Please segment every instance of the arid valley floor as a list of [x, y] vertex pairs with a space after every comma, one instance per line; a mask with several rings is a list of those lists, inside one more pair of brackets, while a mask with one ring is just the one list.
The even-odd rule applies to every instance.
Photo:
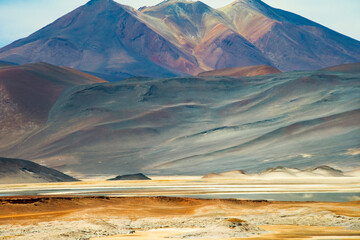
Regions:
[[[356, 177], [309, 179], [228, 179], [202, 179], [198, 177], [158, 177], [151, 181], [112, 181], [90, 180], [81, 182], [1, 185], [0, 212], [0, 239], [122, 239], [126, 240], [179, 239], [343, 239], [360, 239], [360, 179]], [[261, 197], [268, 200], [243, 200]], [[273, 201], [270, 199], [279, 200], [291, 199], [291, 201]], [[312, 201], [318, 199], [322, 201]]]

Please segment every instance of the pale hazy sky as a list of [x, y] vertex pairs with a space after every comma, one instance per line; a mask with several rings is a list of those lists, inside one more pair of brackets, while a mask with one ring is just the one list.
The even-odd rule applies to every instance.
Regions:
[[[20, 38], [25, 37], [48, 24], [79, 6], [85, 4], [88, 0], [0, 0], [0, 48]], [[360, 41], [360, 0], [262, 0], [271, 6], [296, 13], [341, 33], [356, 39]], [[143, 6], [152, 6], [162, 1], [160, 0], [115, 0], [119, 3], [132, 6], [136, 8]], [[215, 8], [225, 6], [235, 0], [203, 0], [203, 2]]]

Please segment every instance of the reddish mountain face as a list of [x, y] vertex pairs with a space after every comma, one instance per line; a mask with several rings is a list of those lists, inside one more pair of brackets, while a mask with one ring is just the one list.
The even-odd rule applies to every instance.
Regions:
[[145, 7], [138, 10], [117, 3], [111, 0], [93, 0], [80, 7], [26, 38], [16, 41], [0, 50], [0, 60], [21, 64], [41, 61], [59, 65], [63, 65], [104, 76], [111, 76], [112, 80], [119, 80], [125, 76], [140, 76], [163, 77], [179, 75], [196, 75], [201, 72], [225, 68], [267, 64], [283, 71], [320, 69], [330, 66], [360, 61], [360, 42], [335, 32], [300, 16], [268, 6], [260, 0], [238, 0], [222, 9], [214, 9], [201, 2], [195, 2], [183, 0], [169, 0], [152, 7]]
[[46, 123], [49, 111], [60, 95], [66, 89], [73, 86], [105, 82], [104, 80], [88, 74], [66, 67], [59, 67], [44, 63], [38, 63], [16, 66], [6, 66], [0, 68], [0, 147], [5, 147], [9, 144], [22, 138], [25, 134], [35, 130], [39, 127]]
[[164, 34], [171, 41], [182, 50], [193, 54], [196, 58], [200, 67], [204, 70], [210, 70], [228, 67], [234, 67], [265, 64], [273, 65], [262, 52], [242, 36], [236, 32], [222, 12], [216, 10], [201, 2], [183, 1], [171, 0], [165, 1], [153, 7], [149, 7], [141, 9], [142, 15], [142, 19], [158, 31]]

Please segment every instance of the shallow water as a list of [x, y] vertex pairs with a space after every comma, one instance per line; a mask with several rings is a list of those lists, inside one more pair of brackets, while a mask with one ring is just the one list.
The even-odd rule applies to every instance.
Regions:
[[174, 187], [168, 186], [150, 186], [148, 187], [100, 187], [78, 188], [56, 188], [40, 189], [18, 190], [15, 189], [7, 191], [1, 189], [0, 196], [12, 196], [35, 195], [62, 195], [66, 194], [73, 195], [85, 195], [103, 196], [122, 197], [145, 196], [160, 196], [185, 197], [211, 199], [230, 199], [230, 198], [255, 200], [257, 199], [279, 201], [318, 201], [341, 202], [360, 200], [360, 192], [276, 192], [263, 192], [262, 189], [254, 190], [250, 191], [246, 188], [237, 188], [233, 186], [229, 187], [222, 186], [221, 188], [212, 186], [204, 187], [205, 186], [200, 187], [178, 186]]

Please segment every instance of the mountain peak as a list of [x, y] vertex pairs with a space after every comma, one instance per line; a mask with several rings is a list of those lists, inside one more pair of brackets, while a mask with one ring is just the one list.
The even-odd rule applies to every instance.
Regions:
[[92, 9], [92, 11], [100, 12], [105, 10], [107, 9], [111, 9], [115, 7], [119, 7], [123, 8], [123, 6], [122, 5], [117, 3], [112, 0], [91, 0], [84, 5], [87, 9]]
[[154, 6], [141, 8], [141, 12], [146, 12], [147, 14], [151, 14], [155, 12], [167, 15], [182, 15], [197, 14], [201, 14], [207, 12], [212, 11], [212, 8], [204, 3], [200, 1], [182, 0], [166, 0]]
[[192, 3], [195, 1], [187, 0], [165, 0], [161, 2], [157, 5], [165, 4], [169, 4], [180, 3], [178, 2], [183, 3]]
[[261, 0], [236, 0], [236, 1], [232, 3], [229, 5], [227, 6], [237, 6], [237, 5], [249, 7], [253, 9], [259, 10], [261, 11], [268, 10], [268, 8], [272, 8], [269, 6]]
[[176, 5], [180, 4], [191, 5], [198, 5], [210, 7], [204, 3], [200, 1], [184, 0], [166, 0], [164, 1], [163, 1], [153, 7], [168, 5]]
[[235, 3], [239, 2], [251, 5], [255, 5], [262, 4], [263, 6], [264, 2], [263, 4], [262, 0], [236, 0]]
[[103, 5], [108, 4], [113, 2], [113, 0], [90, 0], [86, 5], [92, 6], [93, 5], [100, 5], [98, 4]]

